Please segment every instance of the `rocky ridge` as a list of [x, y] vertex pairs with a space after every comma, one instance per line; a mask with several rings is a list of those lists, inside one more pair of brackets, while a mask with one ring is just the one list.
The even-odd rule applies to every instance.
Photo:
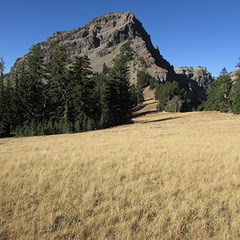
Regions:
[[213, 79], [212, 75], [211, 74], [205, 67], [199, 66], [195, 68], [191, 67], [186, 67], [176, 68], [174, 69], [177, 74], [185, 76], [190, 79], [197, 82], [197, 84], [205, 89], [207, 88]]
[[238, 78], [240, 74], [240, 70], [235, 70], [237, 71], [234, 71], [229, 74], [231, 78], [233, 81], [237, 79]]
[[[63, 32], [57, 32], [45, 41], [40, 43], [44, 51], [45, 62], [48, 63], [54, 50], [54, 46], [61, 45], [65, 47], [70, 60], [76, 56], [87, 55], [90, 59], [94, 71], [97, 72], [101, 71], [104, 62], [109, 66], [111, 66], [113, 58], [120, 52], [120, 48], [126, 43], [130, 41], [133, 52], [133, 60], [129, 62], [130, 76], [131, 82], [135, 82], [137, 71], [144, 61], [147, 72], [159, 81], [165, 81], [174, 78], [175, 74], [173, 67], [161, 55], [158, 48], [153, 46], [149, 35], [144, 28], [139, 20], [130, 12], [123, 13], [114, 13], [105, 15], [95, 19], [83, 27], [71, 31]], [[25, 56], [17, 60], [10, 73], [10, 77], [22, 66], [26, 63], [27, 54]]]

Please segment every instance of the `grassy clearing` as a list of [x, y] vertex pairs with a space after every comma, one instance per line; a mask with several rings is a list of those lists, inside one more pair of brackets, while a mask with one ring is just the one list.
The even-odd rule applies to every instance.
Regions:
[[240, 116], [228, 114], [196, 112], [192, 113], [161, 114], [157, 113], [137, 118], [135, 124], [99, 131], [77, 134], [0, 140], [0, 239], [138, 239], [240, 239], [240, 231]]

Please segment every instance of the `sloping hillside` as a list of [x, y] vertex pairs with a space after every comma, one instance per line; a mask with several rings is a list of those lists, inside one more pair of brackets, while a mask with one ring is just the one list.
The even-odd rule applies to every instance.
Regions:
[[240, 117], [236, 115], [211, 112], [195, 112], [189, 113], [161, 114], [157, 113], [143, 116], [135, 119], [135, 124], [117, 127], [110, 129], [77, 134], [39, 137], [0, 139], [0, 239], [238, 239], [240, 234], [239, 225], [240, 188], [239, 183], [239, 176], [240, 154], [239, 150], [240, 132]]

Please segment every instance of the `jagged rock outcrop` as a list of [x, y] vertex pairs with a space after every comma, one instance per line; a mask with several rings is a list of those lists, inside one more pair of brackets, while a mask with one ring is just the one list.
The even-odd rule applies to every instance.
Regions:
[[[154, 47], [152, 43], [149, 35], [144, 28], [141, 23], [132, 13], [127, 12], [125, 13], [114, 13], [105, 15], [95, 19], [85, 26], [81, 28], [66, 32], [58, 32], [48, 39], [40, 44], [44, 50], [46, 63], [50, 60], [55, 46], [58, 45], [64, 45], [67, 51], [69, 59], [73, 59], [75, 56], [87, 54], [90, 59], [94, 71], [101, 71], [104, 61], [107, 65], [111, 66], [113, 58], [119, 53], [121, 47], [125, 43], [130, 41], [134, 56], [134, 59], [129, 63], [130, 71], [130, 81], [135, 83], [137, 71], [141, 66], [141, 61], [146, 63], [148, 73], [154, 77], [159, 81], [165, 81], [174, 77], [175, 73], [172, 66], [161, 55], [158, 48]], [[22, 66], [25, 64], [27, 55], [17, 60], [10, 73], [10, 77]]]
[[231, 78], [233, 81], [237, 79], [238, 78], [240, 74], [240, 70], [235, 70], [237, 71], [234, 71], [229, 74]]
[[196, 81], [198, 85], [206, 89], [212, 80], [213, 78], [210, 72], [204, 67], [199, 66], [195, 68], [191, 67], [186, 67], [176, 68], [174, 69], [177, 74], [183, 75], [187, 77], [192, 80]]

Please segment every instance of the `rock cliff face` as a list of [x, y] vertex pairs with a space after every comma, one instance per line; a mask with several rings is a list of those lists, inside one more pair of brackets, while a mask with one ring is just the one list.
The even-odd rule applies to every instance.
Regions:
[[176, 68], [175, 71], [177, 74], [184, 75], [190, 79], [196, 81], [198, 85], [206, 89], [208, 85], [209, 85], [212, 80], [213, 79], [211, 73], [205, 68], [200, 66], [195, 68], [190, 67], [186, 67]]
[[[121, 47], [125, 42], [130, 42], [132, 50], [133, 50], [134, 58], [129, 64], [130, 70], [130, 81], [135, 83], [137, 70], [141, 67], [143, 61], [147, 67], [147, 72], [160, 81], [165, 81], [175, 77], [175, 73], [172, 66], [163, 58], [158, 49], [153, 46], [149, 35], [144, 28], [141, 23], [132, 13], [127, 12], [125, 13], [114, 13], [105, 15], [95, 19], [85, 26], [81, 28], [66, 32], [58, 32], [41, 44], [45, 54], [45, 62], [47, 63], [51, 57], [55, 45], [64, 45], [67, 51], [69, 59], [73, 59], [76, 56], [87, 54], [90, 59], [94, 71], [101, 71], [104, 62], [109, 66], [111, 66], [113, 58], [119, 53]], [[25, 63], [27, 55], [22, 58], [18, 59], [10, 72], [11, 77], [15, 71]]]
[[238, 78], [240, 74], [240, 70], [235, 70], [237, 71], [234, 71], [229, 74], [232, 80], [234, 81]]

